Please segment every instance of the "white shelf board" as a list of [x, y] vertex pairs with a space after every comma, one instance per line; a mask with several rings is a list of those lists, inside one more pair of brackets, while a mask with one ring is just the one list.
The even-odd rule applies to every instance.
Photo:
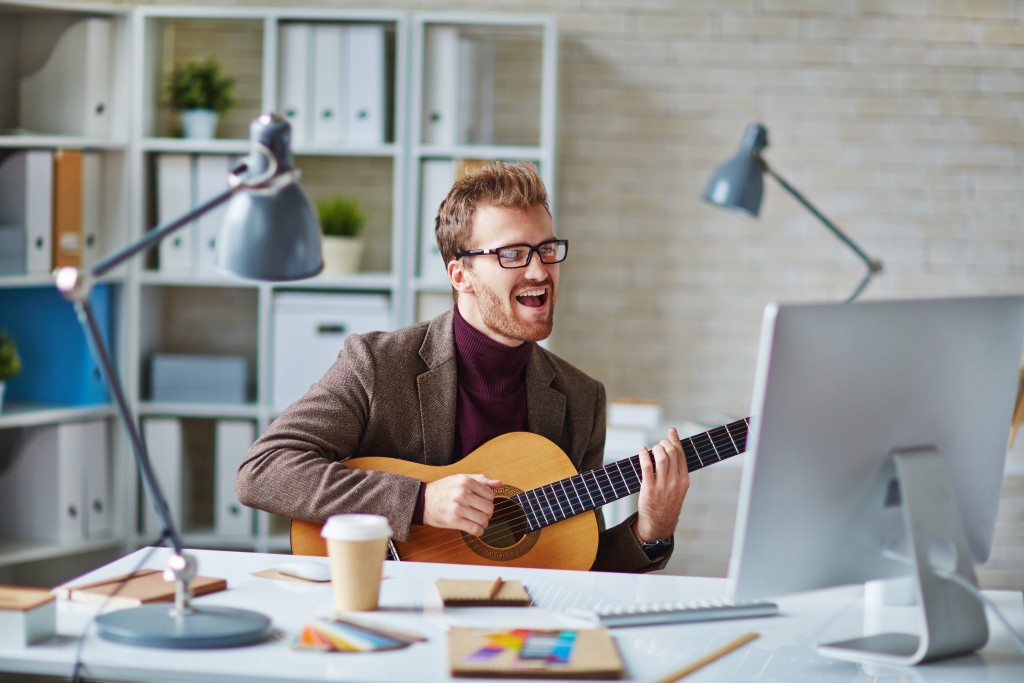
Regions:
[[204, 276], [184, 274], [166, 274], [158, 271], [146, 270], [141, 273], [140, 278], [141, 284], [149, 286], [196, 287], [212, 287], [223, 288], [228, 287], [257, 289], [262, 283], [252, 280], [246, 280], [232, 276], [208, 275]]
[[0, 566], [6, 566], [38, 561], [47, 560], [117, 547], [123, 544], [122, 539], [114, 537], [104, 539], [76, 542], [52, 542], [10, 539], [0, 539]]
[[103, 404], [84, 406], [71, 406], [47, 404], [10, 402], [5, 400], [3, 406], [0, 410], [0, 428], [31, 427], [60, 423], [70, 421], [109, 417], [115, 414], [110, 404]]
[[386, 272], [365, 272], [354, 274], [350, 276], [341, 276], [319, 275], [313, 278], [291, 282], [282, 282], [272, 283], [273, 288], [278, 290], [341, 289], [368, 290], [387, 290], [396, 286], [396, 276]]
[[536, 146], [486, 145], [432, 145], [420, 144], [415, 147], [414, 154], [417, 158], [457, 158], [461, 159], [488, 158], [526, 160], [540, 163], [546, 160], [550, 154]]
[[91, 150], [103, 150], [126, 151], [128, 146], [127, 141], [104, 138], [57, 135], [25, 132], [20, 134], [0, 134], [0, 148], [67, 148]]
[[141, 142], [141, 147], [144, 152], [189, 153], [208, 153], [245, 154], [250, 150], [250, 142], [246, 139], [223, 139], [201, 140], [178, 138], [146, 137]]
[[137, 408], [140, 416], [155, 416], [153, 415], [204, 418], [235, 418], [258, 419], [261, 410], [255, 403], [241, 404], [206, 403], [184, 402], [164, 402], [142, 401]]

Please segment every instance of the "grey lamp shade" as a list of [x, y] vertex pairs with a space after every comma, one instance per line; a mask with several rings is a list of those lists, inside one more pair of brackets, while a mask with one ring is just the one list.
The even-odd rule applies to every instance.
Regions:
[[218, 238], [215, 260], [218, 267], [242, 278], [273, 281], [292, 281], [314, 276], [322, 270], [321, 231], [315, 210], [306, 194], [294, 179], [274, 184], [274, 180], [295, 173], [290, 148], [290, 124], [281, 117], [270, 114], [261, 116], [250, 125], [252, 149], [247, 160], [247, 178], [269, 175], [268, 187], [239, 191], [230, 199]]
[[756, 123], [748, 124], [743, 140], [737, 153], [716, 170], [705, 187], [703, 198], [712, 204], [741, 211], [754, 217], [758, 216], [763, 196], [763, 172], [760, 152], [767, 147], [767, 130], [763, 125]]

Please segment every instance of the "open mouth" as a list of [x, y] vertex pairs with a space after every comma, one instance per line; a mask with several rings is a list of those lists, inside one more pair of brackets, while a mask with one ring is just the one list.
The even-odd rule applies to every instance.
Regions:
[[521, 304], [527, 307], [535, 308], [545, 306], [549, 294], [545, 288], [537, 289], [528, 290], [516, 295], [516, 300]]

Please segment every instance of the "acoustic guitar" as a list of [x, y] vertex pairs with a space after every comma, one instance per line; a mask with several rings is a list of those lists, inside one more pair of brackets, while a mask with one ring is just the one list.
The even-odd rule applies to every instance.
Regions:
[[[479, 538], [458, 530], [413, 525], [408, 540], [393, 542], [399, 559], [413, 561], [589, 570], [596, 556], [599, 533], [595, 509], [641, 490], [640, 454], [579, 474], [565, 453], [554, 442], [533, 433], [514, 432], [491, 439], [458, 462], [445, 466], [431, 466], [388, 457], [359, 457], [344, 462], [351, 469], [380, 471], [413, 477], [428, 483], [451, 475], [482, 473], [503, 483], [495, 492], [495, 507], [490, 524]], [[690, 473], [746, 451], [749, 417], [681, 440]], [[326, 555], [326, 543], [320, 536], [321, 524], [291, 520], [291, 547], [294, 555]]]

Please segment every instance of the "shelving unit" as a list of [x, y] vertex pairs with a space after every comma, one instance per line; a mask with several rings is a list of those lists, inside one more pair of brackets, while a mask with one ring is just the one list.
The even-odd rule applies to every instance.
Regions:
[[[162, 269], [159, 247], [125, 265], [110, 283], [116, 291], [115, 344], [129, 401], [140, 421], [169, 417], [206, 436], [188, 446], [191, 462], [213, 461], [216, 448], [209, 436], [219, 421], [250, 424], [258, 435], [276, 418], [273, 390], [275, 303], [281, 294], [384, 296], [389, 303], [388, 329], [408, 324], [451, 305], [449, 286], [420, 272], [421, 253], [433, 232], [423, 224], [424, 163], [435, 160], [503, 158], [533, 160], [554, 197], [557, 72], [557, 28], [550, 17], [497, 14], [415, 13], [381, 10], [144, 6], [131, 8], [15, 2], [0, 2], [0, 58], [19, 49], [13, 25], [43, 26], [25, 34], [51, 47], [74, 18], [100, 15], [113, 19], [119, 57], [109, 68], [113, 94], [110, 136], [87, 138], [56, 133], [0, 135], [0, 156], [8, 149], [76, 147], [101, 152], [107, 162], [103, 184], [111, 232], [105, 236], [104, 256], [159, 224], [159, 157], [177, 154], [195, 167], [201, 158], [240, 157], [249, 153], [248, 125], [260, 112], [299, 110], [290, 104], [297, 48], [289, 35], [342, 34], [383, 46], [383, 132], [352, 140], [308, 131], [295, 137], [293, 152], [303, 186], [314, 201], [338, 194], [356, 197], [368, 218], [362, 270], [350, 276], [322, 276], [295, 283], [244, 282], [192, 264], [182, 270]], [[221, 121], [216, 140], [188, 140], [177, 137], [176, 124], [161, 102], [162, 83], [173, 66], [189, 58], [214, 56], [236, 81], [237, 106]], [[149, 367], [156, 353], [242, 356], [248, 365], [247, 400], [241, 403], [154, 401]], [[211, 485], [206, 481], [194, 503], [205, 510], [199, 523], [182, 528], [187, 545], [270, 551], [288, 549], [287, 521], [257, 512], [248, 534], [210, 527]], [[109, 545], [130, 548], [149, 541], [144, 524], [146, 510], [130, 453], [120, 438], [114, 442], [112, 503], [118, 520]], [[26, 428], [100, 417], [114, 422], [110, 406], [12, 406], [0, 414], [0, 429]], [[441, 102], [474, 111], [473, 133], [445, 140], [426, 130], [422, 111]], [[95, 551], [95, 541], [59, 550], [0, 538], [0, 566]], [[460, 43], [476, 51], [478, 71], [458, 74], [459, 64], [429, 41], [436, 30], [446, 35], [448, 49]], [[47, 273], [0, 278], [0, 305], [20, 290], [54, 287]], [[3, 105], [18, 85], [0, 78], [0, 128], [17, 128], [16, 116]], [[313, 117], [324, 100], [321, 93], [305, 93]], [[468, 76], [475, 85], [471, 92], [457, 92]], [[451, 82], [436, 82], [447, 67]], [[319, 53], [313, 40], [309, 60]], [[216, 477], [207, 465], [203, 477]]]

